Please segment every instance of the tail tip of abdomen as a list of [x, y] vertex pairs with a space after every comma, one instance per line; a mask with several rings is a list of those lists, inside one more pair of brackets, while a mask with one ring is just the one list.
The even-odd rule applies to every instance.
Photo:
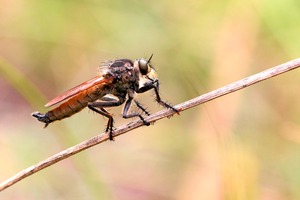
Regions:
[[45, 128], [46, 128], [51, 121], [48, 117], [48, 116], [45, 115], [47, 114], [43, 114], [39, 112], [33, 112], [31, 115], [41, 122], [45, 123], [44, 129]]

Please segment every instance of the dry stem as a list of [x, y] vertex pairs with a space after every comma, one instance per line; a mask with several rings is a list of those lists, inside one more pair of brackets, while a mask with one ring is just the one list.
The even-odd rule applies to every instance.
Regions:
[[[175, 106], [174, 107], [180, 111], [180, 112], [193, 107], [212, 100], [219, 97], [236, 91], [242, 89], [251, 85], [286, 72], [298, 68], [300, 65], [300, 58], [299, 58], [269, 69], [248, 77], [212, 91], [190, 100], [182, 103]], [[27, 177], [41, 170], [54, 164], [71, 156], [91, 147], [101, 143], [109, 139], [108, 133], [103, 133], [58, 153], [36, 164], [21, 171], [10, 178], [4, 181], [0, 185], [0, 191], [1, 191], [9, 187]], [[136, 128], [143, 126], [143, 122], [141, 120], [137, 120], [126, 125], [121, 126], [114, 131], [114, 138]], [[156, 113], [144, 119], [150, 122], [154, 122], [161, 119], [172, 116], [175, 112], [172, 110], [166, 109]]]

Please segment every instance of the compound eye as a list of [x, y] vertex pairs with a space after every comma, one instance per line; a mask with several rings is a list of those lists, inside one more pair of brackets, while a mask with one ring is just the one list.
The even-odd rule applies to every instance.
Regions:
[[148, 73], [149, 67], [149, 63], [146, 61], [142, 59], [141, 60], [140, 59], [138, 63], [139, 65], [139, 69], [142, 75], [146, 75]]

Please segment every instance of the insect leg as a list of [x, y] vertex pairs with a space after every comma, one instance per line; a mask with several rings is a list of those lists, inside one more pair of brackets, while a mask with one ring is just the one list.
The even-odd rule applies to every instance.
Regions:
[[90, 105], [88, 105], [88, 108], [95, 112], [104, 116], [108, 118], [108, 120], [106, 128], [106, 132], [110, 131], [109, 132], [109, 139], [112, 140], [113, 140], [112, 131], [113, 133], [113, 123], [114, 121], [112, 115], [106, 111], [106, 110], [102, 108], [98, 109], [97, 108]]
[[113, 134], [112, 136], [113, 130], [113, 126], [114, 120], [111, 114], [104, 109], [103, 107], [110, 107], [117, 106], [121, 105], [124, 101], [126, 99], [122, 98], [119, 98], [119, 100], [112, 101], [94, 102], [88, 104], [88, 108], [95, 112], [104, 116], [108, 118], [108, 124], [107, 122], [106, 132], [109, 132], [109, 139], [112, 140], [113, 140]]
[[161, 105], [165, 107], [166, 108], [172, 109], [174, 111], [178, 114], [179, 114], [179, 110], [175, 108], [166, 102], [161, 99], [159, 92], [159, 82], [158, 80], [154, 80], [150, 79], [152, 81], [147, 83], [144, 86], [138, 90], [137, 93], [142, 93], [147, 91], [151, 89], [154, 89], [156, 97], [155, 100], [157, 102]]
[[138, 108], [142, 110], [145, 114], [149, 116], [150, 114], [147, 110], [147, 109], [142, 106], [138, 101], [134, 100], [135, 103]]
[[[128, 114], [128, 112], [130, 108], [133, 98], [129, 94], [129, 98], [126, 102], [124, 107], [122, 117], [128, 119], [126, 118], [138, 117], [143, 121], [144, 125], [149, 126], [150, 124], [149, 122], [145, 121], [145, 120], [139, 113], [135, 112]], [[146, 109], [141, 106], [137, 101], [135, 101], [136, 105], [147, 114], [149, 114], [146, 110]]]
[[112, 102], [117, 101], [119, 101], [117, 99], [109, 96], [104, 96], [99, 100], [107, 102], [106, 101]]
[[174, 108], [173, 106], [166, 102], [161, 99], [159, 92], [158, 87], [154, 87], [154, 90], [156, 95], [156, 99], [155, 99], [158, 103], [166, 108], [173, 109], [171, 110], [175, 111], [178, 115], [179, 113], [178, 109]]

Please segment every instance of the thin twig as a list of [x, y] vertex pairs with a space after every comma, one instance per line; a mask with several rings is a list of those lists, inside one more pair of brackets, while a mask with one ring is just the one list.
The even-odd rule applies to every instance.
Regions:
[[[174, 106], [174, 107], [180, 111], [180, 112], [193, 107], [212, 100], [219, 97], [236, 91], [242, 89], [251, 85], [286, 72], [298, 68], [300, 65], [300, 58], [293, 60], [288, 62], [261, 72], [243, 79], [230, 84], [210, 92], [202, 95], [198, 97]], [[4, 181], [0, 184], [0, 191], [1, 191], [9, 187], [27, 177], [39, 171], [56, 163], [80, 152], [103, 142], [109, 139], [109, 135], [105, 133], [96, 136], [58, 153], [36, 164], [21, 171], [15, 175], [8, 179]], [[114, 137], [116, 137], [139, 127], [144, 125], [141, 120], [137, 120], [126, 125], [124, 125], [114, 130]], [[152, 123], [161, 119], [172, 116], [174, 113], [174, 111], [169, 109], [164, 109], [144, 119]]]

